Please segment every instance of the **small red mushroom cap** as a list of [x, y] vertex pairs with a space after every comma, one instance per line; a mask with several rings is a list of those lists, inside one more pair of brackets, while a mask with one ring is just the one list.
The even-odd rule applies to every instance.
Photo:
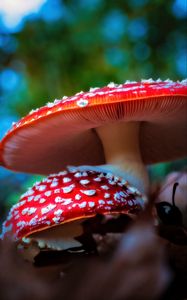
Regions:
[[110, 173], [102, 173], [95, 171], [81, 171], [77, 168], [66, 170], [55, 175], [50, 175], [47, 178], [36, 184], [25, 193], [17, 204], [12, 207], [6, 220], [3, 225], [3, 230], [2, 237], [13, 236], [16, 241], [31, 234], [55, 226], [79, 219], [91, 218], [97, 214], [111, 214], [115, 213], [136, 214], [143, 209], [144, 205], [145, 199], [136, 188], [132, 187], [128, 182]]
[[140, 139], [140, 147], [143, 160], [145, 164], [155, 163], [159, 162], [172, 160], [183, 157], [187, 155], [187, 139], [185, 139], [187, 128], [187, 120], [186, 116], [187, 106], [187, 80], [174, 82], [169, 80], [161, 81], [143, 80], [140, 82], [132, 82], [128, 81], [123, 84], [118, 84], [111, 83], [107, 86], [102, 88], [92, 88], [87, 92], [82, 92], [70, 97], [65, 97], [29, 113], [26, 117], [15, 123], [0, 143], [0, 165], [13, 170], [34, 173], [47, 174], [59, 172], [60, 170], [68, 165], [103, 165], [105, 161], [102, 145], [96, 133], [93, 129], [106, 124], [117, 122], [136, 121], [141, 122]]

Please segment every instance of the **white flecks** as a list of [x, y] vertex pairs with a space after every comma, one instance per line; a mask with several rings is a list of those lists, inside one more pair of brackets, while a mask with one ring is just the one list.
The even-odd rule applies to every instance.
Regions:
[[63, 179], [63, 183], [67, 183], [71, 181], [72, 179], [68, 177], [64, 177]]
[[34, 201], [38, 201], [41, 197], [41, 195], [37, 195], [34, 197]]
[[58, 196], [58, 197], [55, 198], [55, 201], [56, 203], [60, 203], [64, 201], [65, 200], [67, 199], [64, 199]]
[[77, 101], [77, 105], [80, 107], [86, 107], [88, 104], [89, 103], [88, 100], [85, 99], [81, 99]]
[[128, 193], [123, 192], [125, 191], [120, 191], [119, 194], [121, 197], [127, 197], [128, 195]]
[[48, 197], [51, 196], [52, 192], [50, 191], [48, 191], [43, 194]]
[[84, 94], [84, 93], [85, 92], [81, 91], [77, 93], [76, 92], [76, 96], [78, 96]]
[[22, 198], [33, 195], [34, 193], [34, 192], [30, 187], [29, 190], [20, 197]]
[[48, 220], [47, 222], [46, 220], [46, 224], [49, 225], [52, 223]]
[[38, 222], [37, 218], [38, 220], [38, 215], [34, 216], [29, 222], [29, 226], [30, 224], [32, 226], [37, 224]]
[[54, 194], [56, 194], [60, 193], [60, 189], [55, 189], [54, 192]]
[[78, 172], [74, 174], [75, 175], [73, 176], [77, 178], [82, 177], [82, 173], [80, 172]]
[[58, 99], [55, 99], [54, 102], [55, 105], [60, 103], [62, 101]]
[[80, 190], [82, 193], [88, 196], [92, 196], [96, 194], [96, 190]]
[[45, 207], [41, 209], [41, 214], [45, 214], [52, 210], [56, 207], [56, 204], [50, 204]]
[[46, 202], [46, 200], [47, 199], [44, 198], [40, 199], [39, 203], [41, 203], [41, 204]]
[[120, 200], [121, 198], [120, 194], [121, 193], [117, 192], [114, 194], [114, 199], [116, 200]]
[[26, 222], [24, 221], [20, 221], [17, 223], [17, 227], [22, 227], [26, 225]]
[[105, 199], [110, 198], [110, 194], [109, 193], [105, 193], [104, 196]]
[[85, 185], [89, 183], [90, 183], [90, 181], [86, 179], [82, 179], [81, 181], [80, 179], [80, 184]]
[[41, 192], [45, 190], [46, 190], [47, 186], [45, 185], [39, 185], [41, 186], [37, 186], [36, 189]]
[[89, 207], [91, 208], [95, 206], [95, 202], [88, 202]]
[[83, 197], [79, 194], [76, 194], [75, 199], [77, 200], [79, 200]]
[[59, 186], [58, 185], [58, 181], [53, 181], [50, 186], [51, 188]]
[[85, 208], [87, 203], [86, 202], [85, 200], [84, 202], [83, 202], [79, 204], [78, 204], [80, 208]]
[[60, 221], [60, 217], [53, 217], [52, 219], [55, 223], [59, 223]]
[[65, 199], [65, 202], [64, 200], [62, 204], [65, 205], [70, 205], [68, 204], [72, 203], [72, 199]]
[[88, 176], [88, 173], [84, 171], [83, 173], [82, 171], [82, 176]]
[[93, 181], [100, 182], [103, 180], [99, 177], [93, 179], [95, 180]]
[[35, 213], [37, 209], [38, 208], [32, 207], [28, 208], [26, 208], [22, 210], [22, 215], [29, 214], [27, 215], [31, 215]]
[[27, 200], [29, 202], [33, 200], [34, 198], [34, 196], [29, 196]]
[[54, 105], [54, 103], [52, 102], [48, 102], [46, 106], [49, 108], [52, 108]]
[[105, 190], [111, 189], [106, 185], [102, 185], [101, 188]]
[[55, 211], [54, 214], [55, 215], [59, 217], [63, 212], [63, 210], [61, 209], [59, 209]]
[[19, 201], [16, 205], [15, 203], [14, 208], [20, 207], [24, 205], [26, 202], [26, 200], [21, 200], [23, 201]]
[[116, 185], [116, 184], [115, 180], [109, 180], [108, 183], [112, 185]]
[[98, 203], [102, 205], [106, 203], [105, 202], [104, 200], [98, 200]]
[[90, 88], [89, 90], [90, 92], [94, 92], [99, 89], [101, 88], [98, 87], [94, 87], [96, 88]]
[[116, 88], [114, 87], [119, 86], [113, 82], [111, 82], [106, 86], [110, 88]]
[[114, 204], [113, 201], [109, 200], [111, 201], [107, 201], [107, 204], [112, 205]]
[[62, 189], [64, 193], [69, 193], [74, 189], [75, 185], [73, 183], [72, 185], [65, 187], [62, 188]]

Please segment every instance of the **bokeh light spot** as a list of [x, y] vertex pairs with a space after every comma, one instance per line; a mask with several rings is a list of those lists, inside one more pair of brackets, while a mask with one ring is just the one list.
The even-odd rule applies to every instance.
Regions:
[[124, 34], [126, 30], [126, 26], [127, 18], [121, 11], [117, 10], [113, 10], [106, 16], [103, 22], [102, 31], [103, 35], [106, 40], [115, 42], [120, 40], [121, 38]]

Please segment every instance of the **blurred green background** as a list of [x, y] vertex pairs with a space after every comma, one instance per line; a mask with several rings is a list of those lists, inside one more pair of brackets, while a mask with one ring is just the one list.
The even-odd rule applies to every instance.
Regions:
[[[10, 127], [12, 122], [17, 120], [31, 110], [40, 106], [56, 98], [60, 98], [65, 95], [71, 95], [82, 90], [86, 90], [90, 87], [103, 86], [110, 82], [122, 83], [126, 80], [139, 80], [144, 78], [180, 80], [187, 76], [187, 52], [186, 27], [187, 5], [185, 0], [131, 0], [127, 1], [121, 0], [116, 1], [92, 0], [34, 0], [30, 1], [20, 0], [0, 0], [0, 138], [2, 138], [6, 131]], [[22, 193], [37, 180], [39, 176], [34, 176], [10, 172], [0, 168], [0, 216], [2, 221], [8, 208], [17, 201]], [[169, 172], [182, 169], [187, 162], [183, 160], [176, 162], [157, 165], [151, 168], [150, 172], [152, 180], [161, 180]]]

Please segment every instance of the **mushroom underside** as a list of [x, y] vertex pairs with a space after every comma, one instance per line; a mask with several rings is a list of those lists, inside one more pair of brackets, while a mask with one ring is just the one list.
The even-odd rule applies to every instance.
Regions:
[[52, 172], [57, 172], [67, 165], [97, 165], [104, 164], [105, 160], [102, 145], [94, 129], [100, 126], [117, 122], [137, 121], [141, 122], [140, 129], [140, 146], [142, 158], [145, 164], [149, 164], [181, 158], [187, 156], [187, 141], [185, 137], [187, 130], [186, 118], [187, 110], [185, 99], [179, 103], [175, 97], [170, 97], [170, 106], [162, 101], [153, 99], [142, 102], [134, 101], [133, 106], [127, 102], [96, 107], [87, 107], [81, 110], [59, 113], [38, 120], [24, 126], [13, 133], [5, 141], [2, 155], [5, 166], [11, 169], [26, 172], [42, 174], [49, 174]]

